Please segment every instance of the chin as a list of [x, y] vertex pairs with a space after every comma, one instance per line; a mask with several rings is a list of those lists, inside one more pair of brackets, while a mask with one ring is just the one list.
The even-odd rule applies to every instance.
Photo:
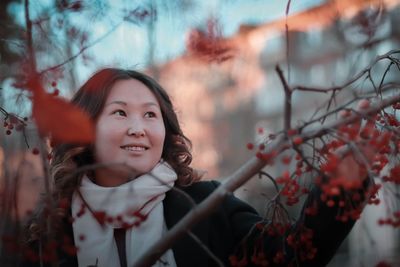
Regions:
[[147, 173], [151, 171], [159, 162], [159, 160], [154, 162], [149, 160], [139, 159], [133, 160], [131, 159], [125, 162], [125, 163], [128, 167], [132, 174], [133, 173], [134, 173], [136, 177]]
[[144, 167], [139, 168], [131, 165], [128, 165], [131, 170], [131, 172], [130, 173], [134, 175], [136, 177], [140, 176], [149, 172], [153, 169], [149, 167], [150, 168], [142, 168]]

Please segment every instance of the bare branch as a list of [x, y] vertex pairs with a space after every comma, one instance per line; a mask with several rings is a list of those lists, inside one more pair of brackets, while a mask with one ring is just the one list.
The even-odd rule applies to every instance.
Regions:
[[275, 188], [276, 191], [279, 192], [279, 188], [278, 185], [275, 180], [271, 175], [266, 172], [260, 171], [259, 174], [259, 178], [262, 178], [262, 176], [266, 176], [273, 184]]
[[284, 112], [284, 127], [285, 131], [288, 131], [291, 127], [291, 115], [292, 105], [291, 101], [292, 97], [292, 91], [286, 80], [280, 67], [277, 64], [276, 69], [276, 70], [280, 79], [282, 83], [285, 95]]
[[289, 32], [288, 19], [291, 2], [291, 0], [288, 0], [285, 13], [285, 26], [286, 44], [286, 57], [287, 63], [288, 79], [290, 82], [290, 49]]
[[199, 244], [202, 249], [213, 259], [218, 266], [223, 267], [224, 267], [224, 265], [219, 258], [215, 256], [209, 248], [195, 235], [189, 230], [187, 232], [190, 237], [198, 244]]
[[298, 85], [293, 87], [292, 88], [293, 91], [298, 90], [305, 91], [322, 92], [326, 92], [340, 90], [347, 87], [352, 84], [363, 76], [370, 71], [373, 66], [379, 61], [385, 59], [390, 59], [390, 56], [394, 54], [399, 54], [400, 50], [392, 50], [382, 55], [375, 58], [370, 64], [351, 79], [339, 86], [330, 87], [328, 88], [318, 88], [302, 86]]
[[29, 0], [25, 0], [24, 6], [25, 10], [25, 21], [27, 29], [27, 40], [28, 58], [30, 66], [30, 71], [33, 73], [37, 72], [36, 71], [36, 60], [33, 46], [32, 33], [32, 21], [30, 20], [29, 5]]
[[390, 69], [393, 64], [394, 64], [393, 61], [392, 61], [387, 67], [382, 77], [378, 88], [380, 96], [382, 97], [382, 86], [386, 76]]
[[70, 57], [64, 61], [56, 65], [45, 69], [40, 71], [39, 74], [40, 76], [49, 71], [51, 71], [61, 67], [77, 58], [80, 55], [89, 48], [93, 47], [94, 45], [98, 43], [104, 39], [119, 27], [122, 23], [123, 22], [119, 22], [119, 23], [113, 26], [110, 30], [90, 44], [83, 47], [74, 55]]

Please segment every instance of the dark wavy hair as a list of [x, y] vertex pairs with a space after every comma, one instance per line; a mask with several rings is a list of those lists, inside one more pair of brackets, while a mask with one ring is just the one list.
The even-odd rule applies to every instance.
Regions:
[[[113, 68], [106, 68], [97, 72], [76, 92], [71, 101], [72, 104], [80, 108], [89, 115], [89, 117], [95, 122], [102, 110], [106, 100], [113, 86], [117, 81], [122, 80], [135, 79], [143, 83], [155, 96], [159, 103], [166, 132], [162, 156], [163, 159], [170, 164], [177, 174], [177, 184], [181, 186], [189, 185], [199, 178], [196, 172], [189, 166], [192, 160], [191, 150], [191, 141], [183, 134], [171, 101], [165, 90], [152, 78], [147, 75], [137, 71]], [[74, 174], [78, 168], [95, 163], [93, 152], [93, 144], [83, 146], [79, 144], [60, 144], [55, 146], [52, 153], [53, 158], [51, 164], [51, 173], [55, 183], [55, 188], [59, 195], [55, 198], [65, 197], [70, 198], [74, 190], [79, 184], [80, 179], [83, 175], [82, 172]]]
[[[165, 90], [153, 79], [147, 75], [133, 70], [128, 70], [113, 68], [106, 68], [95, 73], [75, 94], [71, 100], [72, 104], [80, 108], [89, 115], [94, 123], [102, 111], [106, 100], [115, 83], [120, 80], [124, 80], [135, 79], [141, 82], [154, 94], [159, 103], [165, 128], [166, 133], [162, 155], [163, 159], [170, 164], [177, 174], [177, 185], [182, 186], [188, 186], [200, 178], [199, 173], [189, 166], [192, 160], [191, 150], [191, 141], [183, 134], [171, 101]], [[69, 206], [74, 192], [77, 189], [84, 174], [93, 174], [93, 168], [89, 168], [92, 164], [96, 165], [94, 158], [93, 144], [86, 145], [61, 143], [55, 145], [52, 151], [52, 159], [50, 165], [50, 171], [51, 175], [54, 180], [54, 189], [52, 192], [52, 199], [49, 204], [49, 199], [44, 198], [39, 204], [32, 218], [27, 222], [25, 232], [25, 243], [29, 243], [35, 240], [41, 239], [43, 241], [48, 238], [46, 232], [48, 220], [45, 218], [52, 213], [51, 225], [58, 229], [61, 223], [67, 216], [68, 211], [65, 208]], [[54, 212], [49, 213], [51, 208]]]

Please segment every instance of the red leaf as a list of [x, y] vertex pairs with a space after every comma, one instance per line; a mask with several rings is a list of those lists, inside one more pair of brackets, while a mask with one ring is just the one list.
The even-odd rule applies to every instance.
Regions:
[[80, 143], [91, 143], [94, 139], [94, 126], [87, 114], [77, 107], [64, 100], [47, 94], [40, 90], [36, 90], [33, 99], [33, 115], [40, 133], [45, 135], [49, 134], [55, 142]]

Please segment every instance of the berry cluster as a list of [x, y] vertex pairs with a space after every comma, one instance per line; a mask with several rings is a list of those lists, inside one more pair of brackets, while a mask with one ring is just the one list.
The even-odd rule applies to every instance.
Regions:
[[14, 132], [12, 131], [16, 131], [18, 132], [23, 131], [26, 126], [26, 122], [28, 121], [28, 117], [20, 118], [17, 116], [12, 114], [8, 114], [4, 119], [3, 126], [6, 131], [5, 130], [6, 135], [10, 135]]

